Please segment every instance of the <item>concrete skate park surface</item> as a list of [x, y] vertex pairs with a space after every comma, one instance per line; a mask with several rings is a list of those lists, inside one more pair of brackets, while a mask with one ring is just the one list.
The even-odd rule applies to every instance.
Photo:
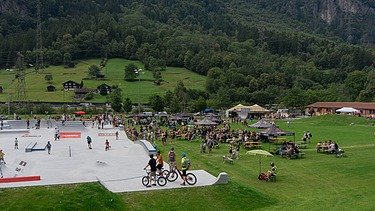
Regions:
[[[104, 129], [91, 128], [91, 123], [86, 125], [86, 127], [59, 127], [60, 132], [80, 132], [81, 138], [65, 138], [58, 141], [54, 141], [54, 127], [60, 123], [52, 122], [53, 127], [48, 129], [46, 123], [42, 121], [40, 129], [31, 128], [28, 132], [13, 132], [0, 133], [0, 148], [5, 153], [5, 157], [6, 164], [1, 164], [2, 173], [4, 178], [18, 178], [32, 176], [40, 176], [41, 180], [25, 182], [0, 182], [0, 188], [47, 185], [79, 183], [88, 182], [99, 182], [112, 192], [124, 192], [175, 188], [192, 187], [192, 186], [180, 186], [181, 180], [180, 178], [173, 182], [169, 182], [163, 187], [155, 186], [148, 188], [142, 185], [141, 178], [146, 175], [143, 168], [147, 163], [149, 159], [148, 154], [142, 146], [134, 143], [128, 139], [124, 131], [116, 128]], [[204, 186], [216, 184], [219, 179], [215, 177], [203, 170], [190, 171], [195, 174], [197, 178], [197, 182], [194, 186]], [[36, 147], [39, 149], [45, 147], [48, 140], [52, 144], [50, 156], [45, 150], [25, 152], [25, 148], [33, 142], [37, 142]], [[26, 122], [21, 120], [19, 121], [7, 121], [10, 126], [8, 130], [17, 129], [26, 129]], [[89, 135], [92, 139], [92, 150], [88, 149], [86, 138]], [[105, 142], [106, 138], [110, 141], [111, 149], [105, 152]], [[19, 149], [14, 149], [14, 141], [16, 137], [19, 141]], [[115, 140], [115, 134], [117, 130], [119, 133], [119, 140]], [[30, 127], [34, 126], [35, 122], [30, 122]], [[164, 166], [168, 166], [165, 162]]]

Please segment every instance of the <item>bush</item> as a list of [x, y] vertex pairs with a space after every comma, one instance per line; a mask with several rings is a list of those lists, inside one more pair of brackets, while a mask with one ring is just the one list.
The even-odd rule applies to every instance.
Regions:
[[89, 93], [85, 95], [84, 99], [87, 100], [92, 100], [94, 98], [94, 94], [93, 93]]

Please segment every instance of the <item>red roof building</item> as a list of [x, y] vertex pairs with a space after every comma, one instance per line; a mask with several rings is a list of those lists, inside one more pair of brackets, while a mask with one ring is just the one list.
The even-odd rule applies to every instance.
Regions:
[[360, 111], [362, 116], [371, 117], [375, 118], [375, 102], [317, 102], [306, 106], [306, 112], [312, 113], [310, 112], [313, 111], [314, 115], [317, 115], [332, 114], [336, 113], [336, 110], [341, 108], [344, 107], [349, 107], [354, 108]]

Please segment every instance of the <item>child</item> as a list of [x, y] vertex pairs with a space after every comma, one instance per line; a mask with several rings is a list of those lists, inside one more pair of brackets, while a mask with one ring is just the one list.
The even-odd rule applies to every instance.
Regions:
[[6, 163], [4, 159], [5, 152], [4, 154], [2, 150], [0, 150], [0, 163], [2, 160], [5, 165]]
[[108, 139], [105, 141], [105, 151], [108, 151], [111, 147], [109, 142]]
[[48, 141], [46, 146], [48, 151], [48, 154], [51, 154], [51, 145], [50, 141]]
[[18, 149], [18, 140], [19, 139], [15, 138], [15, 144], [14, 149]]

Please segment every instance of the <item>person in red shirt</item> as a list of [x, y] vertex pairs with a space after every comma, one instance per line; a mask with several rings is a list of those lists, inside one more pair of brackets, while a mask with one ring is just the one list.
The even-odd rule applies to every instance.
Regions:
[[156, 160], [157, 164], [156, 169], [157, 167], [157, 173], [160, 175], [162, 171], [163, 165], [163, 158], [159, 150], [158, 150], [156, 154]]

